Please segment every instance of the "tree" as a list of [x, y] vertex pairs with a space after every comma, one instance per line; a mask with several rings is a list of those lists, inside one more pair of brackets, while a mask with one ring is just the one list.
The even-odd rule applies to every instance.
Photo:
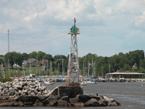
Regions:
[[40, 60], [42, 60], [46, 53], [42, 52], [43, 51], [38, 51], [37, 55], [37, 59]]
[[120, 69], [120, 71], [132, 70], [131, 69], [133, 68], [131, 67], [127, 64], [125, 64], [123, 68]]
[[0, 57], [4, 57], [4, 55], [0, 55]]
[[27, 53], [23, 53], [22, 56], [22, 60], [28, 60], [29, 56]]
[[9, 62], [12, 67], [13, 67], [14, 62], [15, 63], [19, 63], [17, 64], [22, 65], [22, 60], [23, 62], [21, 54], [14, 51], [15, 52], [10, 52], [6, 54], [5, 53], [4, 60], [5, 58], [5, 63], [8, 63], [8, 60], [9, 58]]
[[4, 63], [3, 59], [0, 59], [0, 64]]
[[53, 62], [54, 60], [53, 56], [51, 54], [48, 54], [44, 55], [43, 59], [45, 59]]
[[29, 54], [29, 58], [33, 58], [37, 59], [37, 53], [38, 52], [34, 51], [33, 52]]

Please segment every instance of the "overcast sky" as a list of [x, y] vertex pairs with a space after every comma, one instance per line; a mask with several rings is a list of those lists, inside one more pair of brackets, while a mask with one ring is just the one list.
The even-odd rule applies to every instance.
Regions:
[[77, 20], [76, 24], [79, 29], [80, 27], [80, 35], [78, 35], [78, 52], [79, 56], [83, 56], [88, 53], [92, 53], [96, 54], [100, 56], [111, 56], [120, 52], [126, 53], [127, 52], [139, 49], [140, 50], [145, 50], [145, 0], [0, 0], [0, 54], [6, 54], [8, 51], [8, 39], [7, 32], [9, 28], [10, 40], [10, 51], [14, 51], [22, 53], [29, 53], [33, 51], [42, 51], [48, 54], [52, 54], [53, 56], [58, 54], [62, 55], [66, 55], [69, 53], [70, 43], [70, 35], [67, 34], [69, 29], [73, 24], [73, 18], [75, 17]]

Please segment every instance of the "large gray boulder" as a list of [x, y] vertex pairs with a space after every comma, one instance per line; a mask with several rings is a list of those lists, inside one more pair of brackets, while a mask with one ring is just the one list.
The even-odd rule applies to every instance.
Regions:
[[44, 106], [44, 104], [38, 99], [37, 99], [33, 106]]
[[99, 105], [98, 101], [94, 98], [91, 98], [91, 99], [86, 102], [85, 101], [85, 106], [98, 106]]
[[84, 107], [84, 103], [82, 102], [77, 102], [79, 103], [74, 103], [74, 106], [79, 107]]
[[95, 98], [96, 100], [100, 100], [101, 98], [101, 97], [93, 95], [89, 94], [91, 95], [87, 95], [91, 98]]
[[79, 99], [77, 98], [70, 98], [69, 101], [71, 104], [72, 105], [73, 105], [79, 101]]
[[63, 96], [61, 99], [61, 100], [68, 101], [69, 101], [69, 97], [67, 96]]
[[67, 107], [67, 103], [69, 102], [63, 100], [58, 100], [57, 102], [59, 107], [60, 106]]
[[104, 99], [100, 99], [99, 101], [98, 99], [99, 106], [108, 106], [108, 101], [107, 101]]
[[87, 95], [79, 94], [75, 97], [79, 99], [79, 102], [84, 102], [84, 103], [89, 100], [92, 99]]
[[49, 106], [56, 106], [57, 104], [57, 100], [59, 99], [58, 96], [51, 96], [42, 101], [44, 105], [48, 105], [49, 103]]

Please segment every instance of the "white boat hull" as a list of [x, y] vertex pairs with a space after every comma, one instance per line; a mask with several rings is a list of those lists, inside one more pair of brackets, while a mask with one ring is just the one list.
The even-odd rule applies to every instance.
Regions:
[[55, 82], [44, 82], [44, 84], [51, 85], [55, 84], [53, 83]]
[[95, 82], [89, 81], [85, 82], [88, 84], [95, 84]]
[[86, 86], [86, 82], [81, 82], [81, 86]]

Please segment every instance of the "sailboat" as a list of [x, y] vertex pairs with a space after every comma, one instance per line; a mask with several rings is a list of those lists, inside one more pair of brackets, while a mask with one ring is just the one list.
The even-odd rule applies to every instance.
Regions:
[[[84, 66], [84, 59], [83, 61], [83, 79], [82, 77], [83, 81], [79, 84], [81, 84], [81, 86], [86, 86], [86, 84], [87, 86], [86, 81], [84, 81], [84, 69], [85, 71]], [[86, 62], [86, 59], [85, 60]]]

